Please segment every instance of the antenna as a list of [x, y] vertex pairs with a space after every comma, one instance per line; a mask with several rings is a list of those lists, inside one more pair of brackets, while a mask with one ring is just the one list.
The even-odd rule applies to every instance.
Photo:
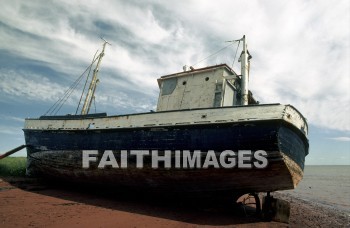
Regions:
[[100, 35], [100, 39], [101, 39], [106, 43], [110, 45], [113, 45], [107, 41], [101, 36]]
[[240, 39], [228, 41], [224, 41], [227, 42], [232, 42], [243, 41], [245, 39], [245, 35]]

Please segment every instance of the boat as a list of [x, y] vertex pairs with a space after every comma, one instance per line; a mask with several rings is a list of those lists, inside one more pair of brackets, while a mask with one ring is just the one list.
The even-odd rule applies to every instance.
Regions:
[[[73, 115], [45, 115], [38, 118], [25, 118], [24, 131], [27, 153], [27, 175], [32, 176], [42, 176], [81, 183], [110, 185], [117, 188], [134, 189], [145, 191], [205, 194], [268, 192], [280, 190], [294, 189], [302, 179], [305, 159], [308, 153], [308, 127], [306, 119], [296, 108], [288, 104], [260, 104], [248, 88], [249, 80], [250, 55], [247, 48], [246, 36], [234, 42], [244, 43], [239, 60], [241, 64], [241, 74], [237, 74], [227, 63], [200, 68], [184, 66], [181, 72], [165, 75], [157, 79], [160, 91], [156, 111], [123, 115], [114, 115], [110, 116], [105, 113], [90, 113], [98, 80], [98, 72], [107, 42], [103, 43], [103, 49], [93, 60], [95, 68], [81, 113]], [[219, 160], [222, 153], [231, 154], [235, 163], [228, 168], [221, 165], [217, 168], [213, 162], [213, 153]], [[173, 167], [174, 163], [184, 160], [185, 156], [188, 164], [196, 162], [192, 160], [194, 155], [202, 162], [194, 167], [185, 166]], [[162, 160], [159, 167], [155, 168], [151, 165], [154, 150]], [[138, 153], [142, 153], [144, 164], [143, 168], [138, 167]], [[255, 156], [245, 157], [248, 152], [262, 152], [260, 158]], [[104, 158], [109, 165], [101, 169], [98, 162]], [[171, 165], [167, 166], [163, 156], [171, 156]], [[227, 156], [222, 160], [226, 166], [231, 157]], [[121, 160], [129, 162], [127, 167], [122, 167]], [[111, 162], [115, 160], [119, 162], [116, 168]], [[245, 167], [244, 162], [257, 165]], [[84, 165], [84, 157], [88, 162], [88, 166]], [[207, 161], [208, 153], [212, 157]], [[268, 163], [261, 167], [264, 161]], [[205, 162], [210, 164], [204, 167]]]

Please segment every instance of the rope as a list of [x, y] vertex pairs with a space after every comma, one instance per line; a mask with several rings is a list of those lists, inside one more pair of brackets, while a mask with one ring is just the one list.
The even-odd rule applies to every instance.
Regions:
[[231, 68], [233, 69], [233, 67], [237, 54], [240, 43], [240, 42], [239, 40], [235, 54], [234, 60], [233, 60]]
[[74, 81], [72, 85], [66, 90], [62, 98], [58, 99], [47, 111], [44, 115], [45, 116], [48, 114], [53, 114], [54, 112], [54, 116], [59, 111], [65, 102], [67, 100], [74, 90], [76, 88], [86, 72], [89, 70], [98, 58], [96, 58], [86, 69], [79, 77], [78, 79]]
[[83, 75], [81, 75], [69, 88], [64, 94], [65, 95], [61, 98], [55, 103], [55, 107], [53, 108], [49, 114], [51, 114], [56, 115], [57, 113], [61, 108], [64, 103], [68, 98], [74, 90], [81, 80]]
[[196, 63], [197, 64], [191, 65], [194, 66], [211, 57], [217, 54], [230, 46], [233, 45], [234, 42], [233, 42], [228, 45], [224, 47], [212, 54]]
[[75, 114], [76, 116], [78, 111], [83, 97], [86, 87], [86, 86], [90, 76], [92, 65], [94, 63], [96, 55], [98, 51], [99, 50], [97, 50], [93, 58], [93, 60], [90, 66], [89, 67], [89, 72], [86, 80], [84, 86], [81, 96], [79, 101], [78, 106], [76, 110]]

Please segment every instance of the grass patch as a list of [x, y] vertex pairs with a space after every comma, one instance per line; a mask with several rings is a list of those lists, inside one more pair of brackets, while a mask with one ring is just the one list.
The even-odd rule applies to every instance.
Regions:
[[24, 177], [26, 172], [26, 162], [27, 158], [25, 157], [7, 157], [5, 158], [0, 160], [0, 176], [9, 176]]

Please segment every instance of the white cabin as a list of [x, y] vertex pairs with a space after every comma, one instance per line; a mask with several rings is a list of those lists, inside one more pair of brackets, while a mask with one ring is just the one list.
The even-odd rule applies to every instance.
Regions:
[[[184, 67], [184, 71], [177, 73], [163, 76], [158, 79], [158, 83], [160, 91], [157, 107], [157, 111], [179, 110], [188, 109], [205, 108], [231, 106], [241, 105], [241, 77], [234, 72], [227, 64], [223, 64], [197, 69]], [[254, 104], [256, 102], [249, 92], [249, 104]]]

